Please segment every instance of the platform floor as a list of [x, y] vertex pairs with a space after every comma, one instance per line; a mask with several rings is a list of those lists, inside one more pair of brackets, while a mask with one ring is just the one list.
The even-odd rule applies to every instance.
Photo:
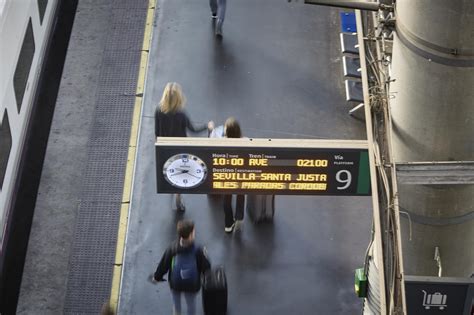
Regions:
[[339, 43], [339, 10], [284, 1], [264, 0], [228, 1], [223, 41], [216, 41], [213, 32], [207, 1], [163, 0], [157, 8], [143, 108], [126, 247], [119, 314], [171, 314], [171, 297], [167, 283], [153, 284], [149, 280], [164, 250], [175, 237], [175, 223], [182, 217], [196, 221], [197, 242], [207, 247], [213, 265], [225, 265], [229, 287], [229, 314], [358, 314], [362, 304], [353, 291], [353, 270], [362, 266], [366, 247], [369, 241], [372, 211], [370, 197], [314, 197], [276, 196], [276, 217], [272, 224], [255, 225], [246, 218], [242, 230], [229, 235], [224, 233], [224, 218], [221, 199], [204, 195], [184, 195], [187, 210], [182, 216], [171, 210], [171, 196], [156, 194], [154, 150], [154, 111], [166, 82], [173, 81], [181, 83], [188, 100], [187, 110], [192, 120], [200, 123], [212, 120], [221, 125], [228, 116], [235, 116], [241, 123], [244, 135], [250, 137], [293, 138], [365, 139], [365, 124], [347, 115], [348, 107], [344, 99], [341, 58]]

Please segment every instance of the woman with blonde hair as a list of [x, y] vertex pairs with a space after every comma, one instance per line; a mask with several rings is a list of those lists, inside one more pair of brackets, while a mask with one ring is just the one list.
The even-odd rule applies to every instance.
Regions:
[[[193, 125], [184, 110], [186, 99], [179, 84], [175, 82], [170, 82], [166, 84], [163, 92], [162, 97], [155, 111], [155, 137], [187, 137], [187, 130], [197, 133], [206, 130], [212, 130], [214, 125], [212, 121], [210, 121], [206, 124], [198, 125]], [[180, 194], [176, 194], [176, 204], [177, 210], [184, 211], [185, 208]]]

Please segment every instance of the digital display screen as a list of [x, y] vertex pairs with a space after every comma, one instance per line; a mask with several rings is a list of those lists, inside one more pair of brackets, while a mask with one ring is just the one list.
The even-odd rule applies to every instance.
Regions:
[[[336, 148], [282, 147], [235, 146], [235, 140], [228, 146], [212, 146], [212, 140], [207, 146], [193, 146], [192, 141], [187, 145], [168, 145], [166, 141], [158, 141], [156, 147], [156, 165], [157, 193], [241, 194], [332, 195], [370, 195], [370, 183], [368, 153], [367, 149]], [[243, 138], [243, 144], [249, 144]]]

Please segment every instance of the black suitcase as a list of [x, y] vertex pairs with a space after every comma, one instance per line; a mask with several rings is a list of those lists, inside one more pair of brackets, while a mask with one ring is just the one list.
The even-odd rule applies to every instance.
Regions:
[[247, 195], [247, 205], [246, 207], [247, 213], [251, 220], [256, 223], [267, 221], [271, 221], [274, 217], [275, 205], [274, 206], [275, 200], [275, 195]]
[[219, 267], [207, 271], [204, 275], [202, 283], [202, 296], [204, 315], [225, 315], [227, 311], [227, 282], [224, 267]]

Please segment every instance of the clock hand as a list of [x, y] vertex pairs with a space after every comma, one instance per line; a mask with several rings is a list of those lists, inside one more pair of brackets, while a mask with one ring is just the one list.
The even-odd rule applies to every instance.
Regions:
[[188, 172], [188, 170], [182, 170], [184, 171], [174, 173], [169, 176], [172, 176], [184, 174], [187, 174]]
[[187, 173], [190, 171], [186, 169], [176, 168], [176, 170], [181, 171], [183, 173]]
[[188, 172], [187, 174], [196, 178], [201, 179], [201, 178], [193, 174]]
[[179, 171], [170, 175], [171, 176], [178, 175], [182, 174], [186, 174], [189, 173], [189, 170], [179, 169], [175, 169]]

